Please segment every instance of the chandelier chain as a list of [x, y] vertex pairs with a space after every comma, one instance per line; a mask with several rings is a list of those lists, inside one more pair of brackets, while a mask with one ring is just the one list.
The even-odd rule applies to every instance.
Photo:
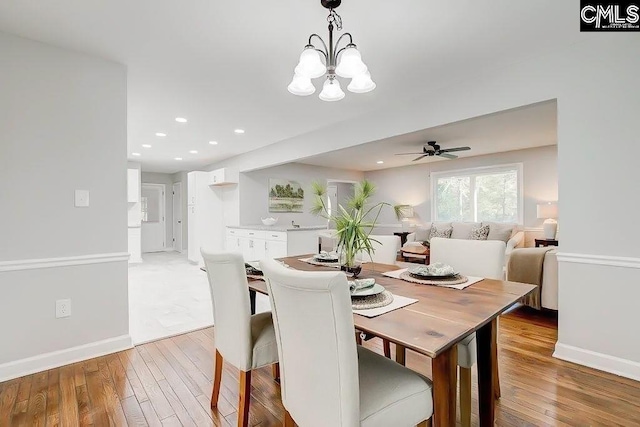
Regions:
[[335, 24], [336, 27], [338, 31], [342, 31], [342, 20], [341, 16], [336, 13], [334, 9], [330, 9], [330, 12], [327, 18], [327, 21], [331, 24]]

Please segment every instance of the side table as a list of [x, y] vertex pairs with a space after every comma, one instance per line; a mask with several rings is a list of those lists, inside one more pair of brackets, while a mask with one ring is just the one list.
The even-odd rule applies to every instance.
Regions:
[[401, 240], [401, 248], [406, 243], [408, 234], [410, 234], [410, 232], [408, 231], [403, 231], [399, 232], [396, 232], [392, 233], [396, 236], [399, 236]]
[[558, 245], [558, 240], [554, 239], [535, 239], [535, 247], [559, 246]]

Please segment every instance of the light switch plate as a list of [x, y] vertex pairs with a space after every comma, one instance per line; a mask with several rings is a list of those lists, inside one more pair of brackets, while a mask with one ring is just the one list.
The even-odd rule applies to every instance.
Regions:
[[90, 195], [89, 190], [75, 190], [75, 207], [89, 207], [89, 197]]

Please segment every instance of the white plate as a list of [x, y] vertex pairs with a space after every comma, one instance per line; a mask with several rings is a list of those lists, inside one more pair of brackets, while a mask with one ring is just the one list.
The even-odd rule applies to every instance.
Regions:
[[375, 295], [382, 293], [386, 289], [381, 285], [376, 283], [372, 287], [359, 290], [351, 294], [351, 296], [355, 296], [359, 297]]

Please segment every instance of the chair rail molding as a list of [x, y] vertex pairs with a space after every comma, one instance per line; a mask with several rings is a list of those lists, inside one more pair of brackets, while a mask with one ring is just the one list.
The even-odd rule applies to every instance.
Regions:
[[46, 268], [64, 267], [69, 266], [92, 264], [128, 261], [130, 255], [126, 252], [119, 252], [115, 253], [106, 253], [63, 257], [36, 259], [25, 259], [5, 261], [0, 262], [0, 272], [4, 272], [22, 270], [28, 270]]
[[558, 252], [557, 257], [559, 263], [574, 263], [585, 264], [600, 265], [618, 267], [640, 269], [640, 258], [632, 257], [613, 256], [575, 253]]

